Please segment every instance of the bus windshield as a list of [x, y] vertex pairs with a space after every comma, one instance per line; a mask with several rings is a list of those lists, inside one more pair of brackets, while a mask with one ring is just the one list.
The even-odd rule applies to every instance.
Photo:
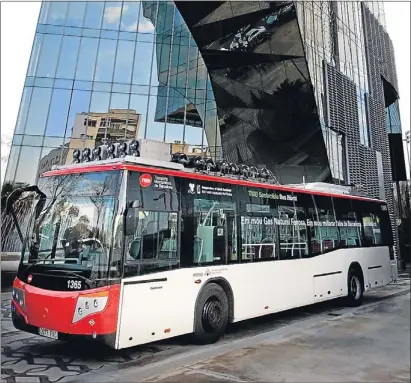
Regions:
[[113, 244], [113, 234], [116, 211], [115, 210], [116, 202], [115, 191], [117, 183], [118, 174], [114, 172], [85, 174], [48, 177], [39, 182], [39, 187], [46, 195], [41, 211], [31, 220], [23, 248], [23, 255], [21, 261], [26, 270], [35, 265], [35, 271], [42, 272], [60, 270], [82, 271], [86, 273], [87, 278], [96, 279], [106, 278], [109, 274], [111, 251]]
[[84, 265], [89, 268], [97, 265], [104, 266], [108, 265], [109, 250], [111, 234], [114, 202], [114, 197], [101, 197], [97, 198], [87, 197], [67, 197], [56, 201], [48, 200], [41, 214], [34, 222], [31, 230], [31, 234], [27, 242], [22, 262], [27, 263], [39, 262], [45, 263], [79, 264]]

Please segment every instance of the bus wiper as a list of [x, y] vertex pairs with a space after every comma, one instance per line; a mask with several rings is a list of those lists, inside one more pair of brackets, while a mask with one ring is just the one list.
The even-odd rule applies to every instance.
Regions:
[[90, 281], [90, 279], [82, 275], [77, 273], [70, 270], [51, 270], [54, 272], [58, 272], [63, 273], [77, 277], [85, 281], [86, 282]]
[[30, 265], [30, 266], [27, 267], [26, 272], [32, 268], [34, 266], [40, 263], [41, 262], [43, 262], [50, 258], [54, 253], [53, 250], [52, 252], [45, 257], [45, 258], [38, 260]]

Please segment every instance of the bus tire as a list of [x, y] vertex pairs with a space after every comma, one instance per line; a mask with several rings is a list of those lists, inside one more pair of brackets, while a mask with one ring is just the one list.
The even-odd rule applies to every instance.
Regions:
[[196, 303], [195, 312], [194, 335], [194, 341], [198, 344], [209, 344], [217, 342], [224, 333], [228, 323], [229, 311], [229, 307], [227, 295], [222, 287], [215, 283], [209, 283], [201, 291]]
[[346, 302], [348, 306], [353, 307], [359, 307], [362, 303], [364, 290], [362, 273], [359, 267], [352, 267], [349, 269], [347, 281], [348, 285], [348, 294], [346, 298]]

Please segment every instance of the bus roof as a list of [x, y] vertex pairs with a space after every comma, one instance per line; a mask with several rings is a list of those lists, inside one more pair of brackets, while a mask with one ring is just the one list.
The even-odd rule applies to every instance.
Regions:
[[[215, 173], [208, 174], [203, 172], [197, 172], [193, 169], [189, 168], [185, 168], [182, 164], [139, 157], [125, 156], [126, 157], [91, 162], [57, 166], [53, 166], [53, 169], [42, 174], [41, 177], [46, 177], [70, 174], [120, 170], [129, 170], [143, 172], [150, 172], [158, 174], [198, 180], [224, 183], [252, 187], [256, 187], [275, 190], [327, 196], [377, 202], [386, 203], [382, 200], [331, 191], [323, 191], [316, 188], [311, 188], [309, 183], [306, 187], [304, 184], [296, 185], [280, 185], [267, 182], [261, 182], [254, 179], [242, 179], [236, 176], [222, 175]], [[329, 184], [330, 189], [338, 185]]]

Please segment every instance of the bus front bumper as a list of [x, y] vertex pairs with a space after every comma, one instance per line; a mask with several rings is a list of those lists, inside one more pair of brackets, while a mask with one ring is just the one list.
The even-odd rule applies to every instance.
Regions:
[[32, 285], [32, 281], [36, 276], [25, 283], [16, 278], [13, 284], [13, 290], [11, 304], [12, 319], [14, 326], [18, 329], [55, 340], [80, 339], [100, 340], [111, 347], [115, 348], [115, 342], [117, 326], [121, 284], [112, 285], [88, 290], [74, 291], [57, 291], [40, 288]]
[[19, 309], [16, 303], [12, 299], [11, 304], [11, 309], [12, 323], [16, 329], [37, 335], [55, 340], [68, 341], [93, 341], [104, 344], [112, 348], [115, 348], [116, 333], [104, 334], [99, 334], [95, 333], [91, 334], [73, 334], [54, 331], [35, 326], [28, 323], [27, 319]]

